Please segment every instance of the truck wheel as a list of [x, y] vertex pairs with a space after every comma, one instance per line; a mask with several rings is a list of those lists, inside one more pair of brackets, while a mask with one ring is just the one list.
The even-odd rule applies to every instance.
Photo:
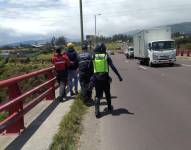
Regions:
[[172, 67], [174, 66], [174, 63], [170, 63], [169, 66]]
[[144, 62], [145, 65], [148, 66], [149, 66], [150, 60], [148, 59], [147, 58]]
[[143, 60], [139, 60], [140, 65], [141, 65], [145, 64], [143, 62]]
[[149, 61], [149, 67], [153, 67], [153, 65], [151, 61]]

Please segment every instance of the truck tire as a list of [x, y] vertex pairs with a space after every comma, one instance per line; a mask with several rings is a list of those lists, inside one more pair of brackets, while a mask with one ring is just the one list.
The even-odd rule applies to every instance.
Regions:
[[174, 63], [170, 63], [169, 66], [172, 67], [174, 66]]
[[144, 61], [143, 60], [139, 60], [140, 65], [144, 65]]
[[149, 67], [153, 67], [153, 65], [151, 61], [149, 61]]
[[145, 59], [144, 62], [145, 65], [148, 66], [149, 66], [150, 59], [149, 61], [149, 59]]

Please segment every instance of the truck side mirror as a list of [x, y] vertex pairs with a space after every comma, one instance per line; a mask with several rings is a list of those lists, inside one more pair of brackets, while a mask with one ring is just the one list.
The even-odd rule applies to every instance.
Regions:
[[149, 50], [153, 49], [152, 48], [151, 43], [149, 43]]

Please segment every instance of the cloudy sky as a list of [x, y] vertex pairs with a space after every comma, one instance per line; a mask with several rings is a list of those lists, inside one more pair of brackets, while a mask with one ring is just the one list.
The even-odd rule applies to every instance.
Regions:
[[[0, 0], [0, 44], [4, 44], [19, 41], [25, 41], [31, 39], [43, 39], [54, 35], [58, 36], [63, 35], [68, 38], [75, 39], [79, 39], [80, 37], [79, 3], [79, 0]], [[98, 34], [108, 36], [117, 33], [125, 33], [132, 30], [139, 29], [147, 28], [155, 26], [191, 21], [191, 0], [83, 0], [84, 26], [84, 30], [85, 34], [94, 34], [94, 14], [100, 14], [102, 15], [97, 17], [97, 26]]]

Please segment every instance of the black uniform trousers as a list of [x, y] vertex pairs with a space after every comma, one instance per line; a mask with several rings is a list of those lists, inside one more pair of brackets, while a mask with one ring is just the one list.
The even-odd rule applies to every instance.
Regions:
[[66, 87], [67, 81], [68, 71], [66, 70], [62, 70], [60, 71], [56, 71], [56, 74], [57, 80], [59, 84], [59, 96], [60, 98], [64, 98], [66, 95]]
[[79, 77], [81, 89], [81, 93], [84, 98], [84, 99], [86, 102], [91, 100], [91, 98], [92, 92], [90, 91], [88, 86], [89, 86], [91, 76], [85, 75], [80, 75]]
[[[96, 94], [96, 98], [100, 101], [101, 97], [102, 99], [103, 93], [104, 91], [106, 98], [108, 106], [111, 106], [111, 98], [110, 87], [110, 83], [109, 79], [107, 80], [96, 80], [95, 85]], [[98, 103], [100, 103], [99, 101]]]

